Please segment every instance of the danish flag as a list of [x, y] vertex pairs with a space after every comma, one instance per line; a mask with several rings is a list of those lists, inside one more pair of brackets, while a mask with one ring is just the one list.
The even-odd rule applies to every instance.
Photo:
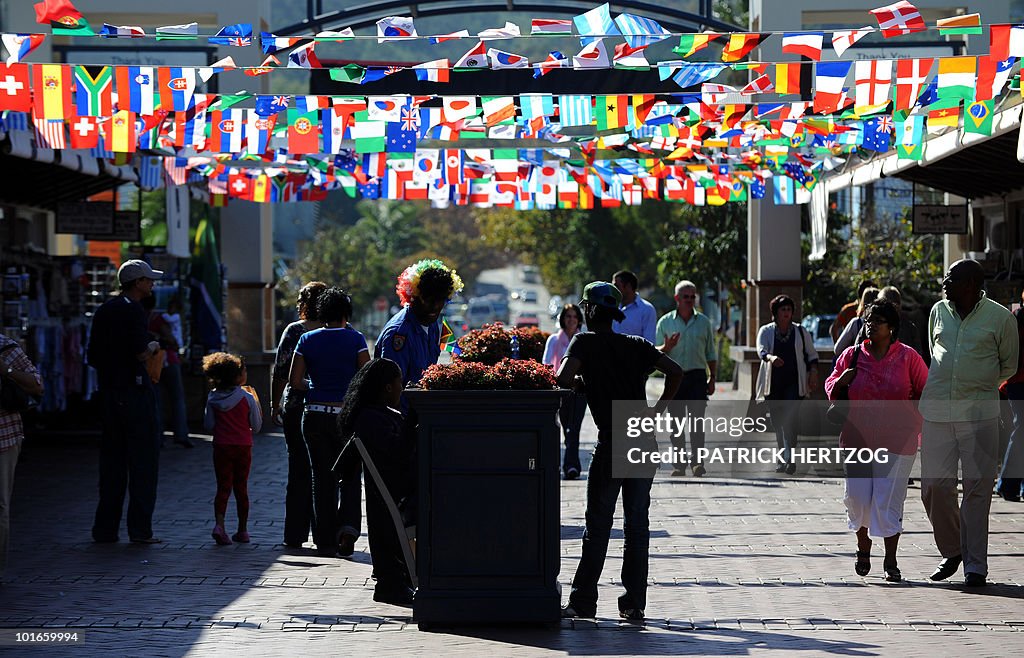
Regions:
[[870, 10], [878, 22], [884, 38], [909, 34], [926, 30], [927, 27], [918, 9], [906, 0], [902, 0], [890, 5]]

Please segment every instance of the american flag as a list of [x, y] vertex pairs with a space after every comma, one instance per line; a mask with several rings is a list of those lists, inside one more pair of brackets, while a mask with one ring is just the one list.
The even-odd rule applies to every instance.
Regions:
[[169, 182], [175, 185], [185, 185], [187, 178], [187, 158], [164, 157], [164, 166]]
[[66, 145], [63, 119], [56, 119], [34, 118], [35, 136], [37, 146], [42, 148], [57, 149], [65, 149]]

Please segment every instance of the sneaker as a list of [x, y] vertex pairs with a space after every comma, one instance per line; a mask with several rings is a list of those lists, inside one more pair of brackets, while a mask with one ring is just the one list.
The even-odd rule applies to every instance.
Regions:
[[582, 613], [570, 604], [561, 608], [561, 617], [566, 619], [577, 618], [596, 618], [596, 611], [589, 614]]
[[565, 480], [574, 480], [579, 478], [580, 474], [579, 470], [572, 467], [565, 471]]
[[231, 538], [234, 542], [243, 543], [250, 543], [250, 536], [248, 532], [244, 531], [240, 531], [233, 534]]
[[357, 538], [355, 536], [348, 534], [342, 534], [339, 539], [339, 544], [337, 550], [338, 557], [349, 557], [353, 555], [354, 551], [354, 546]]
[[686, 476], [686, 470], [685, 466], [674, 467], [672, 471], [671, 476], [676, 477], [681, 477]]
[[620, 618], [632, 622], [643, 622], [645, 618], [644, 614], [644, 610], [633, 608], [635, 609], [620, 610], [619, 613]]
[[232, 544], [232, 540], [228, 536], [223, 527], [216, 524], [211, 533], [211, 535], [218, 545], [228, 545]]
[[693, 475], [696, 477], [703, 477], [706, 473], [706, 468], [701, 464], [697, 464], [693, 469]]

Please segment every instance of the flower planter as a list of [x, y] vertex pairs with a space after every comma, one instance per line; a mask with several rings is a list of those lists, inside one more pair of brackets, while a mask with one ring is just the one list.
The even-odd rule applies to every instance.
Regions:
[[453, 391], [407, 390], [405, 394], [418, 421], [419, 511], [417, 530], [417, 567], [418, 585], [412, 616], [423, 628], [436, 624], [558, 623], [560, 613], [560, 595], [557, 582], [560, 556], [559, 470], [560, 436], [554, 419], [565, 391]]

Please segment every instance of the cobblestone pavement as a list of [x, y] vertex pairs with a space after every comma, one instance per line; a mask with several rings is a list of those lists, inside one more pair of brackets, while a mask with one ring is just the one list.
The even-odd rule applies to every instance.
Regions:
[[[993, 501], [990, 548], [992, 585], [982, 590], [965, 590], [960, 573], [948, 584], [931, 583], [926, 577], [938, 560], [916, 486], [909, 491], [900, 560], [906, 583], [883, 583], [879, 541], [872, 573], [862, 578], [853, 573], [854, 536], [846, 528], [841, 481], [808, 476], [731, 479], [716, 477], [714, 467], [705, 479], [660, 477], [653, 488], [651, 585], [645, 626], [619, 623], [616, 614], [622, 535], [614, 530], [596, 621], [564, 621], [559, 628], [466, 628], [420, 632], [405, 609], [374, 603], [365, 535], [352, 561], [318, 558], [311, 549], [291, 550], [281, 546], [287, 453], [280, 434], [257, 437], [250, 488], [253, 544], [217, 547], [210, 536], [214, 478], [208, 441], [189, 451], [174, 446], [163, 450], [155, 527], [162, 545], [92, 544], [89, 533], [96, 496], [96, 439], [83, 437], [29, 444], [18, 467], [13, 506], [11, 554], [6, 582], [0, 589], [0, 645], [17, 629], [75, 630], [83, 634], [84, 646], [32, 648], [46, 655], [199, 655], [252, 653], [257, 655], [410, 654], [763, 655], [771, 651], [807, 655], [997, 655], [1024, 649], [1024, 619], [1021, 557], [1024, 553], [1024, 505]], [[566, 591], [580, 554], [585, 480], [562, 483], [561, 582]], [[591, 446], [596, 432], [588, 416], [583, 439]]]

